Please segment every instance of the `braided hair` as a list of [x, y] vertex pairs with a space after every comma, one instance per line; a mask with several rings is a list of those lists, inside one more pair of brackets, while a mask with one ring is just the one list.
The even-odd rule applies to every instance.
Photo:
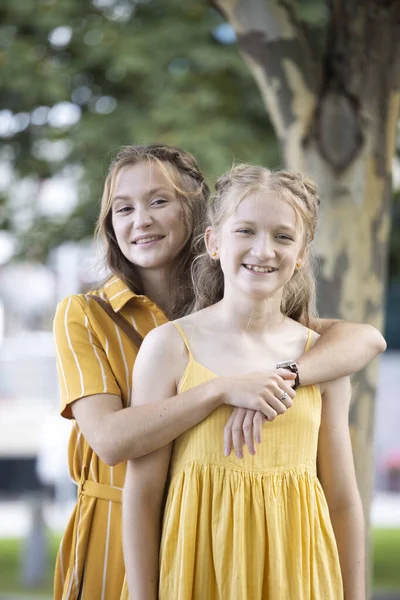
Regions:
[[[202, 238], [205, 229], [206, 207], [210, 194], [210, 190], [193, 155], [177, 147], [156, 143], [147, 145], [132, 145], [123, 147], [112, 162], [106, 179], [102, 196], [100, 213], [96, 229], [96, 236], [103, 243], [105, 250], [105, 263], [109, 270], [121, 278], [131, 290], [138, 294], [143, 293], [142, 285], [137, 269], [122, 253], [119, 247], [112, 224], [112, 196], [117, 175], [122, 168], [144, 162], [154, 163], [159, 166], [181, 201], [183, 222], [187, 235], [186, 242], [171, 266], [169, 283], [170, 291], [170, 308], [168, 314], [169, 319], [181, 317], [188, 313], [194, 305], [194, 294], [191, 281], [191, 266], [195, 257], [194, 240]], [[204, 251], [204, 242], [200, 250]]]

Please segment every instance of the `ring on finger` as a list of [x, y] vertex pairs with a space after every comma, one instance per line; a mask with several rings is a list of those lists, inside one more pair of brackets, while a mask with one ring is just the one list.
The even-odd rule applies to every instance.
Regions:
[[288, 393], [286, 391], [280, 399], [279, 397], [279, 401], [283, 402], [286, 401], [289, 397]]

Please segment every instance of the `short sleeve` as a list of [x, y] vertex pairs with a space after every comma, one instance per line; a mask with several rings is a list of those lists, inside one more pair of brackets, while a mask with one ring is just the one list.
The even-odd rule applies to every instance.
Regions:
[[67, 418], [72, 418], [71, 403], [83, 397], [105, 393], [121, 396], [121, 392], [110, 365], [105, 351], [91, 325], [87, 311], [87, 306], [79, 296], [69, 296], [58, 305], [54, 321], [54, 332], [57, 366], [61, 395], [61, 415]]

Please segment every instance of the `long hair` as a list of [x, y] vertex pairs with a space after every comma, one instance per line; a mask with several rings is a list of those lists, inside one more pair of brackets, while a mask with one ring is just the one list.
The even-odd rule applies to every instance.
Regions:
[[[264, 191], [272, 191], [281, 199], [291, 205], [303, 223], [305, 232], [303, 247], [308, 249], [308, 255], [300, 269], [296, 269], [291, 278], [284, 287], [281, 305], [282, 313], [297, 321], [308, 325], [311, 318], [316, 315], [316, 302], [315, 279], [312, 267], [312, 258], [309, 251], [316, 229], [320, 201], [315, 183], [300, 174], [283, 170], [271, 171], [263, 167], [244, 164], [239, 164], [217, 180], [215, 193], [211, 199], [208, 209], [208, 224], [217, 231], [221, 226], [235, 211], [243, 199], [253, 192]], [[212, 260], [202, 248], [202, 240], [198, 239], [198, 255], [192, 267], [192, 279], [195, 292], [194, 310], [199, 310], [215, 303], [223, 298], [224, 290], [224, 277], [219, 261]]]
[[104, 261], [109, 270], [121, 278], [134, 293], [143, 293], [141, 279], [135, 265], [124, 256], [119, 247], [112, 224], [112, 197], [118, 172], [124, 167], [144, 162], [158, 164], [181, 201], [183, 225], [187, 233], [186, 242], [172, 263], [169, 275], [170, 307], [167, 315], [171, 319], [181, 317], [187, 313], [193, 305], [194, 295], [191, 279], [191, 266], [195, 256], [194, 241], [205, 229], [206, 206], [210, 195], [210, 191], [194, 157], [189, 153], [177, 147], [173, 147], [163, 144], [125, 146], [117, 155], [111, 164], [105, 182], [101, 202], [101, 207], [96, 229], [96, 237], [102, 242], [105, 252]]

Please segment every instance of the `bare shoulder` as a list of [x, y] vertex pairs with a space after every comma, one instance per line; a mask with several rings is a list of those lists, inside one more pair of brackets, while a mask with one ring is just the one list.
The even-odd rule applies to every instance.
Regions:
[[178, 330], [173, 324], [169, 322], [155, 328], [148, 333], [143, 340], [137, 360], [141, 363], [148, 361], [164, 365], [172, 370], [172, 365], [179, 369], [187, 363], [187, 352], [184, 341]]
[[318, 340], [320, 336], [317, 332], [294, 320], [287, 317], [287, 325], [288, 335], [292, 341], [292, 343], [302, 349], [303, 352], [306, 347], [310, 336], [311, 336], [311, 340], [307, 347], [308, 351]]

